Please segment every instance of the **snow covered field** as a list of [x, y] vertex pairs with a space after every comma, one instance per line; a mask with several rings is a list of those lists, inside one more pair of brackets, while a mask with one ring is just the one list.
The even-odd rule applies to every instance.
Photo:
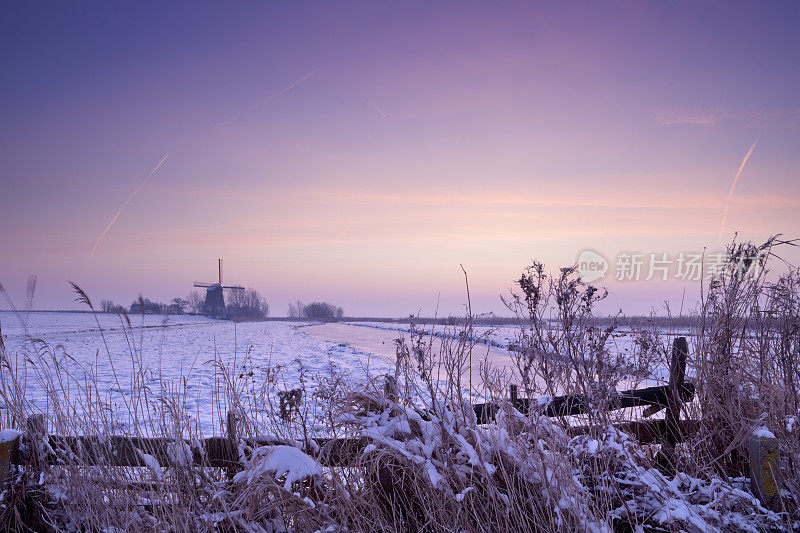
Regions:
[[[514, 343], [519, 330], [519, 326], [511, 325], [489, 326], [475, 325], [474, 330], [476, 337], [485, 338], [488, 344], [505, 350], [509, 345]], [[394, 330], [406, 332], [410, 332], [410, 325], [406, 322], [346, 322], [353, 325], [384, 330]], [[629, 352], [634, 333], [628, 328], [618, 330], [614, 337], [613, 341], [618, 349]], [[416, 324], [416, 330], [437, 335], [452, 332], [453, 327], [449, 326], [425, 324]]]
[[[515, 343], [520, 330], [518, 326], [512, 325], [490, 326], [475, 325], [474, 330], [475, 335], [484, 343], [504, 351], [508, 351], [509, 346]], [[619, 327], [612, 335], [609, 341], [609, 348], [614, 352], [618, 352], [630, 356], [634, 351], [634, 344], [636, 337], [636, 332], [629, 327]], [[412, 330], [408, 322], [347, 322], [352, 325], [381, 330], [397, 331], [407, 334]], [[437, 336], [452, 335], [454, 327], [450, 326], [424, 324], [416, 324], [416, 330]], [[660, 381], [667, 381], [669, 376], [668, 367], [665, 360], [664, 364], [657, 367], [653, 371], [653, 382], [646, 384], [649, 386]], [[671, 333], [675, 335], [692, 336], [690, 328], [684, 328]], [[662, 334], [667, 335], [665, 330]]]
[[[222, 416], [212, 408], [212, 392], [219, 383], [214, 364], [215, 359], [239, 373], [253, 372], [256, 379], [264, 376], [269, 368], [283, 367], [279, 380], [269, 393], [300, 387], [300, 365], [306, 370], [306, 387], [313, 392], [320, 378], [328, 374], [331, 366], [357, 382], [367, 375], [378, 376], [394, 370], [394, 362], [386, 350], [373, 350], [358, 342], [347, 343], [339, 336], [334, 343], [324, 340], [324, 335], [307, 335], [304, 330], [309, 324], [276, 321], [241, 323], [215, 320], [200, 316], [131, 315], [131, 329], [117, 315], [108, 314], [37, 312], [19, 315], [11, 312], [0, 312], [0, 326], [8, 356], [19, 365], [24, 365], [23, 379], [26, 398], [46, 410], [44, 385], [34, 365], [25, 361], [24, 354], [43, 353], [46, 360], [57, 361], [76, 376], [88, 373], [96, 374], [99, 387], [111, 404], [131, 394], [132, 374], [137, 371], [131, 363], [133, 353], [147, 371], [146, 385], [152, 390], [173, 389], [185, 379], [188, 392], [185, 408], [197, 419], [205, 435], [220, 433]], [[360, 340], [375, 333], [373, 341], [386, 343], [387, 332], [409, 333], [409, 325], [401, 323], [357, 322], [351, 325]], [[493, 351], [502, 354], [515, 337], [516, 326], [476, 327], [476, 334], [485, 335]], [[616, 349], [626, 353], [631, 352], [634, 335], [630, 330], [621, 330], [613, 339]], [[453, 327], [422, 325], [419, 329], [435, 335], [453, 334]], [[666, 367], [656, 369], [654, 379], [667, 378]], [[30, 340], [41, 339], [44, 344]]]
[[[475, 505], [490, 511], [484, 501], [511, 501], [505, 487], [526, 487], [524, 502], [544, 497], [546, 507], [574, 514], [578, 521], [596, 520], [594, 531], [608, 530], [605, 522], [651, 520], [660, 525], [691, 524], [690, 531], [720, 530], [708, 524], [723, 524], [735, 529], [755, 531], [758, 524], [778, 524], [778, 516], [762, 508], [741, 481], [731, 485], [715, 477], [709, 480], [681, 473], [670, 479], [653, 467], [633, 441], [610, 426], [601, 433], [565, 439], [565, 434], [548, 419], [500, 416], [492, 429], [456, 424], [452, 409], [444, 417], [424, 421], [417, 410], [361, 393], [362, 404], [352, 405], [346, 415], [336, 419], [339, 427], [373, 440], [363, 451], [366, 462], [390, 455], [393, 461], [407, 460], [405, 475], [417, 481], [403, 490], [414, 490], [418, 501], [433, 501], [432, 509], [443, 509], [452, 516], [461, 516], [447, 506]], [[58, 397], [58, 390], [46, 394], [41, 367], [59, 365], [75, 378], [94, 374], [103, 402], [113, 406], [134, 395], [129, 386], [136, 377], [138, 360], [145, 369], [145, 385], [155, 393], [179, 389], [185, 381], [188, 392], [184, 406], [197, 422], [204, 436], [222, 433], [225, 407], [216, 408], [212, 393], [220, 385], [215, 359], [244, 377], [254, 373], [253, 381], [264, 381], [270, 368], [285, 367], [281, 380], [265, 390], [269, 396], [300, 386], [302, 364], [311, 424], [317, 424], [314, 414], [316, 385], [322, 386], [332, 364], [352, 380], [384, 374], [395, 368], [389, 356], [368, 354], [344, 342], [331, 342], [304, 332], [321, 326], [288, 322], [235, 323], [188, 316], [167, 317], [154, 315], [132, 317], [132, 328], [115, 316], [78, 313], [33, 313], [23, 317], [0, 311], [0, 325], [8, 359], [28, 369], [21, 374], [26, 398], [47, 412], [47, 398]], [[296, 447], [281, 445], [256, 448], [233, 479], [243, 491], [258, 491], [265, 486], [282, 488], [294, 506], [302, 502], [304, 515], [326, 524], [326, 514], [307, 511], [320, 508], [335, 509], [323, 499], [313, 500], [299, 482], [312, 477], [316, 483], [333, 483], [316, 459]], [[587, 488], [593, 477], [579, 466], [598, 463], [616, 485], [626, 505], [608, 509], [598, 506]], [[354, 336], [373, 335], [386, 341], [388, 332], [409, 331], [405, 324], [361, 323], [337, 326], [354, 329]], [[153, 456], [139, 451], [147, 469], [130, 475], [137, 482], [143, 477], [162, 483], [170, 471]], [[239, 509], [219, 506], [194, 518], [201, 525], [247, 514]], [[494, 327], [478, 331], [487, 334], [494, 351], [514, 340], [514, 327]], [[190, 445], [180, 442], [167, 449], [170, 464], [190, 468]], [[519, 424], [534, 424], [539, 434], [557, 444], [531, 448], [527, 439], [532, 429], [520, 431]], [[632, 350], [635, 334], [623, 330], [613, 339], [617, 349]], [[211, 483], [212, 501], [222, 501], [231, 494], [224, 485]], [[260, 508], [265, 498], [258, 492], [244, 504]], [[453, 328], [425, 326], [424, 331], [453, 335]], [[57, 481], [47, 488], [54, 497], [65, 494]], [[503, 452], [503, 469], [490, 459]], [[119, 481], [117, 471], [108, 470], [106, 480]], [[324, 432], [323, 424], [309, 428], [311, 435]], [[14, 430], [1, 438], [14, 438], [18, 433]], [[477, 492], [497, 494], [489, 497], [476, 496]], [[767, 429], [759, 429], [757, 435], [769, 435]], [[327, 494], [345, 493], [336, 487]], [[207, 508], [187, 504], [183, 509]], [[81, 504], [81, 498], [75, 498], [69, 505]]]
[[[88, 313], [31, 313], [21, 319], [12, 312], [0, 312], [0, 326], [8, 355], [12, 361], [22, 362], [25, 355], [37, 351], [43, 354], [43, 346], [34, 344], [29, 337], [42, 339], [57, 360], [76, 375], [90, 370], [97, 373], [100, 386], [112, 396], [118, 394], [129, 395], [132, 369], [130, 353], [134, 352], [148, 370], [148, 386], [153, 390], [176, 385], [185, 377], [189, 391], [186, 408], [199, 419], [204, 434], [220, 433], [219, 415], [212, 410], [211, 392], [214, 386], [215, 370], [213, 363], [215, 356], [230, 367], [245, 368], [258, 374], [268, 367], [285, 366], [279, 390], [299, 387], [299, 364], [308, 370], [311, 381], [308, 385], [313, 388], [316, 375], [327, 372], [331, 364], [355, 379], [363, 378], [367, 363], [371, 374], [385, 373], [394, 366], [393, 362], [361, 352], [345, 344], [318, 340], [303, 333], [302, 323], [266, 322], [235, 323], [188, 315], [178, 316], [140, 315], [131, 317], [133, 329], [127, 330], [117, 315], [98, 314], [102, 335], [93, 315]], [[28, 364], [25, 388], [27, 398], [45, 409], [43, 387], [32, 364]]]

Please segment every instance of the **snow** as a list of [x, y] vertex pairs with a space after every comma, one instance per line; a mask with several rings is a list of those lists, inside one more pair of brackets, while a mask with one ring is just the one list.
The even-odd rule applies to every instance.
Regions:
[[[24, 339], [28, 333], [35, 338], [46, 340], [60, 339], [69, 336], [77, 336], [97, 333], [98, 329], [98, 320], [103, 332], [117, 332], [122, 331], [124, 319], [115, 314], [98, 313], [98, 314], [74, 312], [21, 312], [19, 316], [9, 311], [0, 311], [0, 320], [4, 341]], [[218, 323], [219, 321], [198, 315], [138, 315], [134, 314], [129, 316], [134, 325], [148, 329], [159, 329], [164, 326], [172, 327], [181, 326], [200, 326], [211, 323]]]
[[766, 438], [775, 439], [775, 435], [771, 432], [766, 427], [762, 426], [763, 427], [756, 428], [753, 432], [753, 436], [762, 438]]
[[[520, 330], [520, 325], [505, 325], [489, 326], [477, 324], [473, 328], [474, 339], [477, 343], [491, 346], [500, 350], [508, 352], [518, 341]], [[619, 326], [611, 336], [608, 342], [613, 351], [629, 356], [635, 352], [636, 332], [628, 326]], [[344, 322], [351, 325], [382, 330], [395, 331], [404, 334], [407, 338], [411, 331], [411, 325], [407, 320], [398, 322]], [[459, 326], [451, 326], [424, 324], [419, 323], [414, 326], [415, 331], [422, 332], [439, 337], [445, 336], [453, 338], [457, 335]], [[664, 363], [653, 368], [647, 382], [640, 386], [649, 386], [667, 383], [669, 376], [669, 368]], [[676, 328], [670, 334], [675, 335], [692, 336], [691, 328]], [[542, 402], [546, 402], [548, 398], [543, 396]], [[691, 368], [687, 376], [691, 379]], [[629, 387], [623, 386], [620, 390]], [[540, 403], [539, 406], [547, 406]]]
[[321, 468], [317, 462], [297, 448], [290, 446], [280, 445], [278, 446], [268, 446], [257, 448], [252, 457], [246, 464], [245, 469], [234, 476], [234, 481], [251, 483], [265, 473], [272, 473], [277, 480], [285, 475], [284, 489], [291, 491], [292, 483], [323, 474]]
[[669, 499], [655, 515], [654, 518], [661, 524], [668, 524], [676, 522], [687, 522], [691, 524], [701, 531], [708, 531], [711, 529], [707, 523], [693, 512], [686, 502], [680, 499]]
[[[303, 333], [303, 326], [309, 324], [278, 321], [239, 323], [215, 320], [200, 316], [131, 315], [133, 330], [123, 330], [123, 320], [112, 314], [97, 314], [102, 330], [98, 329], [94, 316], [88, 313], [29, 313], [24, 327], [15, 313], [1, 311], [0, 325], [9, 359], [20, 363], [20, 376], [25, 382], [26, 396], [38, 409], [47, 410], [46, 386], [40, 382], [33, 364], [25, 362], [25, 355], [36, 361], [44, 346], [33, 339], [42, 339], [47, 347], [45, 358], [51, 367], [53, 358], [81, 382], [84, 376], [95, 376], [100, 389], [99, 393], [109, 404], [124, 407], [124, 401], [132, 397], [134, 377], [146, 375], [148, 389], [158, 392], [178, 389], [186, 383], [185, 408], [195, 419], [204, 436], [223, 435], [225, 430], [213, 404], [213, 389], [216, 383], [214, 361], [215, 355], [228, 367], [236, 367], [244, 376], [253, 371], [252, 381], [262, 381], [268, 368], [285, 367], [277, 387], [266, 391], [272, 394], [301, 386], [299, 367], [304, 366], [306, 390], [314, 391], [332, 366], [358, 380], [363, 378], [367, 364], [372, 375], [380, 375], [394, 370], [394, 362], [364, 353], [346, 344], [318, 340]], [[317, 412], [316, 398], [308, 393], [303, 399], [312, 414]], [[131, 365], [131, 350], [144, 367], [141, 373]], [[123, 428], [129, 421], [124, 417], [116, 422]]]
[[425, 464], [426, 471], [433, 487], [437, 487], [443, 479], [443, 477], [437, 470], [435, 466], [430, 460], [427, 460]]
[[[448, 407], [438, 403], [432, 418], [425, 420], [415, 410], [366, 393], [362, 394], [372, 407], [364, 414], [356, 410], [339, 420], [352, 426], [350, 434], [373, 438], [363, 453], [398, 453], [423, 475], [419, 478], [460, 503], [477, 486], [482, 494], [494, 485], [479, 485], [482, 478], [491, 477], [503, 461], [510, 461], [542, 488], [542, 495], [554, 504], [555, 515], [567, 514], [585, 505], [593, 472], [572, 471], [576, 464], [609, 464], [608, 474], [625, 505], [609, 511], [609, 517], [624, 516], [629, 505], [635, 514], [649, 517], [671, 530], [713, 530], [723, 524], [744, 530], [761, 520], [774, 521], [752, 496], [719, 479], [697, 479], [681, 473], [670, 480], [655, 469], [642, 467], [642, 449], [624, 434], [610, 427], [601, 433], [571, 438], [544, 417], [532, 420], [514, 411], [502, 411], [492, 429], [457, 423]], [[261, 384], [268, 368], [287, 366], [280, 383], [263, 391], [269, 395], [304, 384], [309, 393], [303, 399], [313, 414], [326, 373], [331, 365], [352, 376], [362, 374], [367, 363], [372, 375], [394, 371], [394, 362], [369, 356], [347, 344], [321, 341], [304, 334], [304, 323], [270, 322], [236, 324], [199, 317], [133, 317], [134, 331], [126, 331], [117, 316], [99, 315], [103, 336], [89, 313], [31, 313], [24, 328], [13, 313], [0, 312], [0, 323], [11, 361], [25, 361], [25, 356], [42, 352], [41, 346], [26, 335], [44, 338], [52, 358], [78, 378], [93, 374], [111, 406], [131, 397], [135, 375], [145, 375], [146, 385], [156, 394], [186, 384], [185, 406], [205, 436], [222, 431], [219, 411], [215, 411], [212, 395], [215, 379], [215, 354], [221, 363]], [[317, 505], [296, 483], [323, 475], [323, 469], [314, 459], [296, 447], [283, 445], [240, 451], [244, 468], [233, 478], [236, 483], [251, 484], [263, 477], [274, 480], [311, 508]], [[191, 465], [195, 445], [179, 440], [167, 444], [168, 466]], [[44, 410], [48, 399], [32, 365], [23, 375], [26, 395]], [[538, 439], [535, 446], [517, 436], [524, 424], [533, 423], [541, 435], [557, 436], [548, 441], [565, 443], [561, 451], [545, 445], [546, 439]], [[162, 465], [154, 457], [139, 451], [142, 461], [158, 480], [163, 479]], [[491, 338], [498, 344], [512, 340], [517, 328], [492, 328]], [[8, 442], [19, 436], [18, 430], [0, 430], [0, 442]], [[203, 515], [202, 519], [213, 522], [234, 516], [235, 512]], [[146, 368], [144, 372], [131, 368], [131, 349]], [[215, 502], [233, 496], [223, 487], [211, 497]], [[605, 523], [586, 523], [587, 530], [608, 531]], [[766, 427], [754, 430], [754, 436], [775, 438]], [[379, 327], [402, 330], [403, 324], [383, 324]], [[614, 341], [622, 344], [631, 340], [623, 335]], [[500, 493], [495, 495], [509, 505], [508, 496]], [[298, 369], [301, 364], [306, 374], [301, 378]], [[794, 417], [786, 423], [791, 432]], [[56, 490], [53, 498], [64, 497]], [[550, 398], [538, 400], [544, 406]]]
[[23, 432], [13, 429], [5, 429], [0, 431], [0, 443], [4, 443], [11, 442], [18, 438]]
[[[276, 321], [235, 324], [199, 316], [134, 315], [130, 317], [134, 329], [126, 331], [125, 320], [112, 314], [38, 312], [18, 315], [11, 312], [0, 312], [0, 324], [10, 360], [19, 361], [22, 367], [20, 375], [25, 382], [26, 396], [38, 409], [47, 410], [46, 386], [39, 381], [35, 367], [24, 358], [42, 352], [44, 345], [31, 339], [42, 339], [47, 346], [45, 359], [53, 359], [80, 382], [83, 376], [95, 376], [104, 402], [122, 407], [135, 394], [134, 376], [147, 376], [146, 385], [152, 391], [176, 390], [186, 383], [185, 410], [195, 416], [191, 423], [199, 428], [203, 436], [224, 435], [223, 418], [213, 406], [213, 389], [218, 382], [215, 378], [214, 357], [228, 367], [236, 366], [239, 375], [251, 375], [254, 382], [262, 382], [268, 368], [285, 367], [279, 383], [265, 392], [271, 395], [301, 386], [299, 367], [303, 366], [306, 391], [315, 391], [332, 367], [356, 380], [363, 379], [367, 366], [372, 376], [394, 372], [394, 361], [368, 354], [347, 344], [318, 340], [304, 333], [307, 322], [296, 323]], [[475, 326], [475, 335], [486, 335], [494, 347], [506, 348], [514, 341], [519, 329], [515, 326], [488, 327]], [[359, 323], [360, 327], [396, 331], [399, 335], [410, 330], [407, 323]], [[630, 350], [633, 338], [630, 331], [624, 331], [613, 340], [622, 351]], [[318, 411], [317, 397], [307, 393], [303, 399], [313, 419]], [[438, 334], [453, 334], [453, 328], [421, 326], [422, 330]], [[115, 423], [122, 429], [130, 422], [121, 416]], [[144, 368], [131, 365], [131, 352]], [[321, 427], [321, 423], [309, 428], [313, 435]], [[544, 397], [537, 401], [543, 406], [549, 399]], [[397, 431], [407, 431], [406, 427], [397, 427]]]
[[137, 449], [140, 457], [145, 464], [151, 471], [159, 482], [162, 480], [163, 474], [161, 467], [157, 459], [153, 456], [145, 453]]
[[366, 455], [377, 449], [377, 446], [374, 444], [368, 444], [364, 449], [362, 453], [365, 455]]
[[192, 464], [193, 460], [192, 448], [186, 442], [180, 441], [180, 442], [167, 443], [167, 455], [169, 458], [171, 464], [179, 466], [188, 466]]
[[47, 487], [47, 491], [50, 496], [51, 502], [68, 501], [68, 491], [66, 486], [58, 484], [49, 484]]
[[463, 501], [467, 493], [468, 493], [474, 489], [474, 487], [470, 486], [468, 487], [467, 487], [459, 493], [458, 492], [455, 496], [456, 501], [461, 502]]
[[597, 452], [599, 446], [599, 442], [598, 441], [594, 439], [590, 439], [587, 443], [587, 450], [590, 455], [595, 455]]
[[545, 396], [547, 395], [537, 398], [537, 405], [540, 407], [545, 408], [549, 406], [552, 401], [552, 396]]

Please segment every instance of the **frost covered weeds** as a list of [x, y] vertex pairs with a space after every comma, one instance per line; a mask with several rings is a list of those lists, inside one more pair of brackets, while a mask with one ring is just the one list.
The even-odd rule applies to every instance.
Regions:
[[[91, 374], [76, 376], [49, 362], [47, 345], [30, 355], [49, 393], [46, 417], [51, 434], [112, 436], [159, 437], [168, 442], [165, 463], [139, 449], [144, 467], [116, 467], [24, 438], [23, 449], [44, 451], [60, 460], [38, 472], [30, 467], [13, 468], [0, 502], [0, 522], [12, 530], [135, 531], [565, 531], [790, 531], [799, 529], [800, 441], [797, 434], [800, 327], [800, 278], [796, 271], [772, 277], [741, 277], [737, 265], [743, 257], [768, 256], [777, 239], [760, 246], [732, 244], [729, 268], [705, 287], [694, 321], [699, 325], [690, 338], [689, 376], [698, 390], [694, 401], [683, 406], [683, 416], [701, 421], [698, 431], [677, 445], [666, 468], [656, 446], [641, 445], [615, 426], [617, 422], [643, 417], [641, 410], [615, 411], [608, 409], [619, 387], [634, 387], [666, 365], [673, 334], [658, 327], [640, 329], [633, 354], [619, 352], [612, 341], [615, 325], [600, 327], [592, 310], [605, 293], [581, 282], [570, 267], [551, 277], [538, 263], [526, 270], [506, 304], [519, 316], [521, 327], [514, 345], [514, 376], [482, 364], [480, 383], [469, 383], [464, 370], [486, 353], [469, 317], [435, 345], [418, 331], [399, 343], [397, 364], [392, 375], [356, 376], [331, 366], [326, 374], [315, 376], [316, 388], [291, 394], [298, 401], [288, 410], [274, 390], [286, 368], [273, 368], [256, 384], [245, 359], [229, 364], [216, 357], [216, 413], [232, 412], [237, 432], [228, 436], [240, 460], [227, 468], [211, 468], [203, 457], [202, 432], [194, 414], [185, 409], [186, 384], [150, 391], [143, 374], [134, 371], [125, 405], [110, 405]], [[780, 504], [767, 510], [749, 491], [746, 445], [751, 434], [776, 436], [780, 445]], [[2, 427], [21, 430], [36, 406], [26, 401], [24, 384], [13, 359], [0, 350], [0, 399], [4, 404]], [[585, 415], [559, 418], [543, 417], [546, 402], [525, 415], [504, 398], [512, 381], [530, 398], [580, 393], [593, 408]], [[352, 453], [335, 465], [324, 460], [333, 444], [311, 440], [318, 435], [359, 440]], [[479, 425], [470, 403], [477, 396], [493, 399], [500, 407], [494, 424]], [[258, 447], [255, 440], [267, 438], [282, 444]], [[306, 383], [306, 370], [300, 366], [300, 384]], [[13, 440], [18, 433], [6, 430], [1, 435]], [[121, 411], [130, 423], [118, 424]], [[586, 429], [575, 437], [575, 425]]]

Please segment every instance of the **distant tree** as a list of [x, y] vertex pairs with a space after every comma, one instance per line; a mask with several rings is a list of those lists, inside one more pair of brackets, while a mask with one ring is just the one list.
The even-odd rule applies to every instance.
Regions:
[[184, 314], [185, 310], [188, 306], [188, 301], [178, 297], [179, 298], [173, 298], [170, 304], [166, 310], [169, 314], [180, 315]]
[[265, 299], [254, 289], [248, 288], [244, 290], [233, 290], [227, 298], [226, 307], [227, 313], [231, 318], [245, 320], [257, 320], [266, 318], [269, 314], [269, 306]]
[[343, 317], [343, 309], [327, 302], [313, 302], [313, 303], [306, 305], [302, 308], [302, 316], [307, 319], [326, 321], [332, 321], [340, 319]]
[[120, 313], [124, 312], [124, 308], [120, 305], [115, 304], [112, 300], [106, 299], [101, 301], [101, 308], [103, 312], [112, 313]]
[[141, 296], [130, 305], [130, 313], [161, 314], [164, 312], [165, 305], [154, 301], [144, 298]]
[[304, 308], [307, 306], [299, 299], [294, 302], [290, 303], [288, 309], [288, 316], [291, 318], [304, 318]]
[[202, 313], [205, 300], [204, 296], [198, 291], [191, 291], [188, 295], [186, 300], [189, 311], [196, 314], [200, 314]]

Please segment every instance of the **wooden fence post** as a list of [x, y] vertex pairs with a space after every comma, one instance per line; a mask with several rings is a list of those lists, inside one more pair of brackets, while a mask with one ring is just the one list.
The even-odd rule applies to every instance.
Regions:
[[518, 400], [518, 386], [515, 384], [509, 384], [509, 390], [510, 402], [513, 407], [517, 410]]
[[665, 441], [662, 446], [661, 451], [662, 465], [667, 472], [674, 474], [676, 469], [675, 444], [683, 440], [680, 426], [681, 392], [684, 386], [685, 374], [688, 352], [688, 343], [686, 337], [678, 337], [674, 339], [671, 357], [669, 383], [667, 393], [667, 405], [665, 413], [665, 424], [666, 430]]
[[36, 414], [28, 417], [26, 421], [27, 443], [29, 450], [29, 459], [31, 463], [31, 472], [35, 474], [43, 472], [47, 464], [46, 453], [43, 443], [47, 437], [46, 425], [43, 414]]
[[242, 469], [239, 465], [238, 446], [238, 436], [235, 412], [232, 410], [227, 412], [226, 423], [226, 428], [227, 438], [231, 455], [232, 464], [226, 468], [226, 473], [228, 481], [232, 480], [236, 473]]
[[397, 403], [399, 398], [398, 384], [396, 378], [390, 374], [386, 374], [385, 378], [384, 389], [385, 396], [391, 401]]
[[748, 445], [749, 453], [750, 483], [752, 491], [764, 507], [776, 510], [780, 502], [779, 448], [777, 438], [765, 431], [764, 434], [755, 434], [750, 437]]
[[13, 481], [14, 465], [19, 464], [19, 447], [21, 439], [21, 434], [12, 435], [13, 430], [4, 430], [8, 433], [2, 438], [0, 438], [0, 493]]

